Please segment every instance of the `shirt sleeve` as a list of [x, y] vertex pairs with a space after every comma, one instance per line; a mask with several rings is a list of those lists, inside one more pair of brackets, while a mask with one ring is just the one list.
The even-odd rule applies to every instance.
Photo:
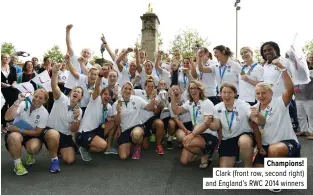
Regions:
[[[17, 115], [19, 115], [26, 107], [26, 103], [27, 102], [23, 101], [19, 104], [19, 106], [17, 110]], [[30, 106], [31, 106], [29, 102], [28, 103], [28, 108], [30, 108]]]
[[169, 104], [169, 109], [171, 118], [178, 117], [178, 115], [175, 115], [172, 109], [171, 104]]
[[190, 104], [189, 103], [191, 102], [188, 101], [186, 102], [181, 106], [187, 111], [189, 111]]
[[[251, 112], [250, 106], [251, 108], [250, 104], [249, 104], [245, 102], [243, 102], [242, 108], [244, 110], [242, 110], [248, 118], [250, 118]], [[240, 112], [241, 110], [242, 109], [239, 110]]]
[[114, 116], [113, 113], [113, 107], [110, 105], [108, 105], [108, 112], [107, 116], [111, 117]]
[[209, 115], [213, 115], [214, 117], [215, 112], [216, 114], [214, 105], [210, 100], [206, 100], [203, 105], [202, 111], [203, 109], [204, 113], [202, 113], [206, 116]]
[[222, 111], [219, 104], [217, 104], [216, 106], [215, 104], [215, 109], [216, 111], [214, 115], [214, 119], [215, 118], [219, 120], [221, 120], [221, 115]]
[[138, 97], [134, 100], [136, 100], [136, 104], [138, 102], [140, 106], [141, 110], [142, 109], [149, 103], [147, 102], [143, 99], [144, 98]]
[[264, 81], [263, 74], [264, 76], [264, 70], [262, 66], [261, 65], [258, 65], [257, 69], [258, 68], [256, 72], [257, 74], [257, 81]]

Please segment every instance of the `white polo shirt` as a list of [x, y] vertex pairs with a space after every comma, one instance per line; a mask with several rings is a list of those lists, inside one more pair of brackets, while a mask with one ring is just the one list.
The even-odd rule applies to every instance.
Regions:
[[215, 77], [218, 88], [219, 91], [221, 86], [221, 85], [225, 83], [229, 83], [234, 85], [239, 93], [239, 78], [241, 70], [241, 66], [236, 62], [232, 60], [229, 59], [226, 64], [227, 65], [221, 66], [220, 64], [212, 65], [208, 66], [212, 69], [212, 73], [215, 73], [216, 77]]
[[[233, 107], [233, 112], [228, 112], [225, 106], [224, 102], [221, 102], [215, 106], [217, 113], [217, 114], [213, 116], [221, 121], [222, 129], [223, 140], [225, 140], [236, 137], [245, 132], [252, 132], [252, 129], [249, 124], [249, 120], [251, 112], [249, 104], [242, 100], [235, 100]], [[229, 124], [231, 124], [232, 122], [231, 131], [230, 133], [229, 131]], [[232, 116], [233, 114], [233, 120], [231, 123]]]
[[[197, 66], [196, 70], [199, 80], [203, 85], [205, 88], [205, 96], [208, 97], [216, 96], [217, 95], [216, 90], [216, 74], [215, 72], [209, 73], [200, 72]], [[212, 60], [208, 60], [208, 62], [204, 65], [205, 67], [210, 66], [215, 66], [219, 64], [217, 62]]]
[[[140, 119], [140, 114], [148, 103], [143, 98], [136, 96], [131, 95], [129, 102], [127, 103], [127, 107], [125, 102], [122, 103], [122, 111], [120, 115], [121, 117], [121, 121], [120, 125], [121, 127], [121, 131], [123, 132], [134, 126], [142, 124], [141, 120]], [[113, 115], [116, 115], [117, 113], [116, 107], [118, 101], [116, 101], [113, 105]], [[123, 99], [122, 97], [122, 101], [124, 101]]]
[[112, 106], [109, 104], [107, 104], [107, 110], [104, 110], [103, 105], [100, 94], [95, 100], [92, 98], [90, 98], [90, 100], [84, 114], [84, 116], [82, 120], [79, 128], [79, 132], [88, 132], [93, 130], [99, 127], [99, 125], [103, 124], [107, 118], [109, 115], [109, 117], [113, 116]]
[[[143, 123], [144, 123], [149, 119], [154, 116], [154, 115], [153, 111], [142, 110], [140, 114], [140, 118], [142, 122]], [[141, 97], [144, 101], [149, 102], [150, 100], [147, 95], [145, 90], [137, 89], [135, 89], [134, 92], [134, 96], [136, 96]], [[155, 97], [158, 99], [158, 96]]]
[[96, 85], [90, 86], [88, 86], [88, 77], [86, 75], [80, 74], [79, 77], [78, 81], [79, 87], [80, 85], [83, 89], [83, 93], [84, 93], [79, 105], [81, 106], [79, 107], [87, 107], [88, 104], [90, 100], [91, 95], [90, 91], [91, 92], [94, 90], [95, 86]]
[[62, 71], [59, 71], [58, 78], [58, 82], [62, 82], [65, 83], [67, 81], [68, 77], [68, 76], [70, 73], [70, 71], [66, 70]]
[[[184, 110], [186, 111], [178, 115], [175, 115], [172, 109], [171, 104], [169, 104], [170, 115], [172, 118], [177, 117], [183, 122], [181, 123], [191, 122], [191, 116], [189, 110], [187, 111], [188, 110]], [[182, 101], [183, 105], [185, 102], [183, 99]]]
[[[68, 97], [62, 93], [59, 99], [54, 101], [54, 103], [48, 120], [47, 127], [54, 129], [66, 135], [71, 135], [71, 124], [74, 120], [73, 116], [73, 112], [72, 110], [68, 110], [68, 106], [70, 105], [70, 101], [69, 97]], [[78, 120], [80, 120], [82, 116], [82, 112], [81, 108], [79, 108], [80, 112], [80, 117], [79, 115]]]
[[29, 102], [28, 103], [28, 107], [26, 110], [26, 105], [25, 101], [22, 101], [19, 106], [17, 110], [17, 115], [13, 122], [13, 124], [18, 121], [23, 120], [33, 127], [34, 131], [37, 127], [40, 128], [46, 128], [49, 116], [49, 114], [45, 107], [43, 106], [40, 107], [40, 108], [33, 110], [31, 114], [30, 113], [30, 108], [31, 106]]
[[183, 67], [179, 67], [178, 72], [178, 85], [180, 86], [181, 90], [181, 91], [185, 91], [187, 88], [189, 83], [189, 79], [188, 79], [187, 75], [184, 74], [182, 70]]
[[[194, 126], [199, 124], [203, 124], [204, 118], [204, 116], [209, 115], [216, 115], [214, 106], [212, 102], [210, 100], [206, 99], [204, 100], [199, 100], [199, 101], [196, 106], [194, 102], [190, 103], [190, 101], [189, 100], [182, 105], [185, 110], [189, 112], [191, 116], [191, 120]], [[212, 134], [212, 135], [217, 137], [217, 131], [213, 131], [209, 129], [208, 129], [203, 133], [207, 133]]]
[[[129, 68], [123, 67], [122, 71], [120, 73], [119, 81], [117, 82], [121, 85], [119, 86], [123, 86], [125, 83], [129, 81], [129, 82], [133, 82], [132, 81], [134, 78], [130, 75], [129, 70]], [[134, 87], [139, 86], [140, 86], [140, 79], [135, 83]], [[136, 71], [135, 75], [139, 75], [140, 74]]]
[[[78, 86], [78, 80], [76, 79], [75, 78], [70, 72], [68, 75], [68, 77], [67, 81], [66, 81], [64, 86], [67, 88], [71, 89], [76, 86]], [[73, 55], [70, 59], [70, 61], [75, 69], [79, 72], [77, 73], [82, 73], [82, 71], [80, 65], [78, 61], [78, 57], [74, 54]], [[87, 68], [88, 69], [89, 69], [93, 66], [88, 62], [86, 66]]]
[[[256, 98], [255, 86], [241, 79], [241, 75], [240, 74], [239, 81], [239, 99], [243, 100], [247, 102], [255, 102]], [[263, 81], [263, 77], [264, 71], [262, 66], [258, 64], [253, 64], [253, 65], [243, 68], [242, 66], [242, 71], [244, 71], [247, 77], [252, 80], [255, 81]], [[254, 68], [251, 67], [255, 66], [254, 67]]]
[[101, 83], [100, 87], [101, 85], [101, 89], [108, 87], [108, 83], [109, 83], [107, 78], [103, 77]]
[[[289, 110], [288, 106], [286, 107], [282, 98], [282, 96], [280, 96], [280, 97], [272, 99], [272, 100], [265, 110], [261, 110], [262, 113], [265, 117], [265, 113], [268, 112], [266, 119], [266, 123], [264, 127], [264, 134], [262, 134], [262, 145], [268, 145], [272, 144], [277, 143], [284, 140], [294, 140], [299, 143], [296, 135], [294, 132], [289, 114]], [[257, 103], [255, 107], [259, 107], [259, 103]], [[258, 128], [262, 129], [262, 126]]]
[[[144, 70], [143, 68], [140, 74], [141, 79], [140, 80], [141, 84], [141, 88], [144, 89], [145, 87], [146, 75], [147, 75]], [[155, 72], [157, 71], [152, 71], [152, 75], [154, 79], [154, 83], [156, 87], [157, 86], [159, 81], [159, 75]]]
[[[282, 94], [285, 90], [285, 87], [283, 79], [280, 76], [282, 72], [278, 69], [278, 67], [272, 64], [265, 64], [263, 68], [264, 68], [264, 82], [266, 82], [272, 84], [273, 97], [271, 98], [276, 98], [282, 95]], [[290, 67], [289, 61], [281, 57], [279, 59], [283, 65], [287, 68], [288, 72], [290, 70], [289, 65]]]

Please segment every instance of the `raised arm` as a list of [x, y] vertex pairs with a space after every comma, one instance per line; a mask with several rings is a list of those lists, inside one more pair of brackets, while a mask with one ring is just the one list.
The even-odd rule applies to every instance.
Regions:
[[95, 89], [93, 90], [92, 97], [94, 101], [100, 94], [100, 89], [101, 91], [100, 86], [102, 81], [103, 75], [103, 73], [102, 68], [100, 68], [98, 77], [97, 78], [95, 84]]
[[170, 93], [171, 101], [171, 106], [172, 110], [175, 115], [178, 115], [184, 112], [185, 110], [183, 106], [178, 106], [176, 101], [175, 98], [173, 91], [171, 89]]
[[163, 53], [163, 51], [158, 51], [157, 54], [155, 61], [155, 66], [157, 71], [161, 74], [162, 74], [162, 70], [163, 71], [161, 67], [160, 66], [161, 61]]
[[193, 59], [191, 59], [191, 75], [193, 79], [197, 79], [198, 77], [196, 70], [195, 63], [194, 64]]
[[62, 92], [61, 91], [58, 85], [58, 73], [61, 68], [62, 65], [58, 63], [59, 64], [55, 64], [52, 68], [52, 70], [51, 85], [54, 99], [57, 100], [60, 98]]
[[136, 64], [136, 68], [139, 73], [143, 72], [142, 71], [142, 68], [140, 62], [140, 58], [138, 49], [138, 45], [136, 44], [135, 50]]
[[133, 51], [133, 49], [131, 48], [127, 48], [127, 50], [126, 50], [117, 58], [116, 63], [120, 72], [122, 72], [122, 71], [124, 67], [121, 63], [122, 59], [126, 57], [125, 56], [129, 55], [127, 54]]
[[24, 102], [25, 97], [21, 92], [18, 96], [18, 98], [14, 103], [7, 111], [5, 114], [5, 120], [10, 121], [14, 119], [15, 119], [18, 114], [18, 110], [19, 106], [20, 105], [23, 100]]
[[290, 76], [287, 71], [286, 67], [283, 65], [281, 63], [278, 59], [274, 59], [276, 60], [273, 60], [272, 64], [276, 65], [279, 70], [280, 70], [282, 75], [281, 76], [284, 82], [285, 88], [287, 89], [283, 92], [282, 96], [285, 106], [288, 106], [291, 100], [294, 93], [294, 91], [293, 82]]
[[116, 56], [112, 51], [107, 42], [103, 34], [102, 35], [101, 40], [103, 43], [106, 49], [111, 57], [112, 61], [115, 61], [116, 60]]
[[70, 56], [68, 53], [65, 57], [65, 62], [67, 66], [67, 67], [70, 72], [74, 77], [75, 79], [79, 79], [80, 75], [80, 74], [72, 64], [70, 60]]
[[204, 62], [203, 61], [202, 56], [205, 55], [203, 50], [201, 49], [200, 48], [197, 54], [197, 60], [198, 68], [200, 72], [209, 73], [213, 72], [212, 71], [212, 69], [210, 67], [204, 66]]
[[66, 38], [67, 52], [70, 56], [71, 57], [72, 57], [74, 53], [73, 51], [72, 44], [70, 36], [70, 32], [73, 26], [74, 25], [70, 24], [66, 26]]

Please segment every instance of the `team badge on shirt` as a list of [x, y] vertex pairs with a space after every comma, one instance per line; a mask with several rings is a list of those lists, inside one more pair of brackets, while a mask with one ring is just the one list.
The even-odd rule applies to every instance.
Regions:
[[38, 120], [35, 120], [35, 123], [38, 123]]
[[37, 115], [36, 118], [39, 119], [40, 117], [40, 115]]
[[135, 102], [132, 102], [133, 105], [135, 105]]

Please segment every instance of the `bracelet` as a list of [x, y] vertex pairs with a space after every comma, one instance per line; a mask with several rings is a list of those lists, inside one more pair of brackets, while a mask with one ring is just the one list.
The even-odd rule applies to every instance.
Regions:
[[23, 129], [21, 127], [19, 131], [22, 135], [23, 133]]

